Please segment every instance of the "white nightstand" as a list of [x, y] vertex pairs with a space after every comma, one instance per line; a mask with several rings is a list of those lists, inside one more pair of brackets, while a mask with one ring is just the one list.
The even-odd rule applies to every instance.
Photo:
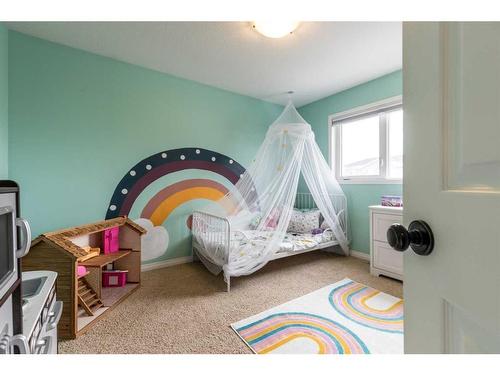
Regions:
[[389, 226], [395, 223], [402, 224], [403, 214], [403, 207], [389, 207], [377, 205], [375, 206], [369, 206], [370, 214], [370, 270], [371, 274], [376, 276], [383, 275], [391, 277], [399, 280], [403, 280], [403, 253], [392, 249], [387, 242], [386, 233]]

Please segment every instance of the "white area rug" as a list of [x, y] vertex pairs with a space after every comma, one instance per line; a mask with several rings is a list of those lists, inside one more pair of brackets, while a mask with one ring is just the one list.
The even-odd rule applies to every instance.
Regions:
[[231, 325], [233, 329], [254, 352], [259, 354], [270, 353], [305, 354], [312, 353], [337, 354], [366, 354], [370, 353], [391, 354], [403, 354], [403, 300], [381, 292], [349, 279], [345, 279], [276, 307], [238, 322]]

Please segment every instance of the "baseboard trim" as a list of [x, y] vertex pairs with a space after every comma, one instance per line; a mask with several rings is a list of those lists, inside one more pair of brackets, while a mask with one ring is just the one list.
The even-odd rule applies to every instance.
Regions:
[[152, 270], [169, 267], [181, 264], [193, 262], [193, 257], [192, 255], [190, 256], [180, 257], [157, 262], [148, 264], [145, 264], [141, 265], [141, 270], [142, 272], [146, 272]]
[[[169, 267], [177, 265], [182, 264], [193, 262], [193, 255], [190, 256], [180, 257], [157, 262], [148, 264], [141, 265], [141, 271], [146, 272], [152, 270]], [[368, 262], [370, 261], [370, 255], [360, 251], [352, 250], [351, 248], [350, 253], [351, 256]]]
[[353, 257], [363, 260], [367, 262], [370, 262], [370, 255], [366, 253], [360, 251], [352, 250], [351, 248], [350, 253], [350, 255]]

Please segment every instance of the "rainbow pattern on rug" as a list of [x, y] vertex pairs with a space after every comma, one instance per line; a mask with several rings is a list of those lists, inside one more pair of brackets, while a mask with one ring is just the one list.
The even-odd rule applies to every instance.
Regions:
[[403, 301], [400, 300], [385, 308], [375, 308], [369, 306], [369, 300], [379, 295], [381, 292], [361, 284], [351, 281], [332, 290], [329, 296], [329, 301], [333, 308], [345, 317], [361, 325], [382, 331], [403, 334]]
[[291, 312], [285, 313], [274, 314], [247, 325], [241, 328], [237, 329], [238, 334], [249, 344], [256, 353], [261, 354], [268, 353], [293, 340], [300, 338], [306, 338], [312, 340], [317, 344], [318, 354], [356, 354], [369, 353], [368, 349], [361, 339], [350, 330], [338, 323], [323, 317], [312, 314]]
[[260, 354], [369, 354], [404, 354], [403, 321], [403, 301], [400, 299], [348, 279], [340, 281], [231, 325], [234, 330], [253, 352]]

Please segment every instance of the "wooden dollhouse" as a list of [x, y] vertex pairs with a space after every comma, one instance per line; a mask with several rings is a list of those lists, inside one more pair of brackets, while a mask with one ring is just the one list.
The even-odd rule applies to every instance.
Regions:
[[43, 234], [33, 240], [30, 252], [22, 260], [23, 271], [38, 270], [50, 270], [58, 273], [57, 286], [57, 297], [64, 302], [63, 313], [57, 329], [61, 338], [75, 338], [86, 331], [104, 314], [123, 300], [140, 286], [141, 266], [141, 236], [147, 231], [126, 217], [119, 217], [113, 219]]

